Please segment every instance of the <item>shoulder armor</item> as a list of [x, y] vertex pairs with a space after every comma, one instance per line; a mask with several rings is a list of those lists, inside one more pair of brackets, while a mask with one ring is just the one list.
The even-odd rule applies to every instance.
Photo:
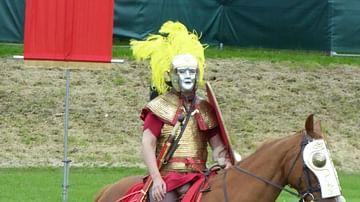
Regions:
[[164, 121], [168, 123], [173, 124], [177, 121], [175, 116], [179, 113], [180, 107], [180, 103], [181, 103], [179, 98], [176, 94], [169, 92], [168, 92], [155, 98], [146, 105], [147, 110], [148, 109], [157, 116]]
[[213, 108], [208, 101], [203, 99], [204, 98], [199, 98], [199, 100], [197, 106], [199, 111], [200, 116], [197, 117], [198, 123], [201, 130], [205, 130], [215, 128], [218, 124], [217, 125], [217, 120], [215, 112]]

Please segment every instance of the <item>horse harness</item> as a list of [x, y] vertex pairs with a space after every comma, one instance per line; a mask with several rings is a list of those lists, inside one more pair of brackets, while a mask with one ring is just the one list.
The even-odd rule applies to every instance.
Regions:
[[[306, 197], [311, 197], [311, 201], [317, 201], [314, 197], [312, 193], [317, 192], [321, 192], [320, 183], [316, 184], [316, 186], [312, 186], [310, 175], [311, 171], [310, 170], [306, 165], [303, 158], [302, 157], [303, 167], [303, 171], [306, 184], [306, 191], [303, 193], [297, 193], [283, 186], [276, 184], [269, 180], [255, 174], [245, 169], [238, 166], [239, 165], [234, 165], [234, 168], [238, 171], [246, 174], [274, 187], [287, 192], [299, 198], [299, 202], [305, 202]], [[312, 141], [312, 138], [307, 135], [306, 131], [304, 131], [304, 136], [300, 146], [301, 146], [301, 148], [299, 152], [296, 156], [293, 162], [289, 172], [286, 179], [288, 179], [294, 168], [296, 163], [300, 156], [302, 154], [305, 147], [308, 143]], [[227, 191], [226, 178], [227, 174], [227, 170], [225, 170], [223, 180], [224, 194], [224, 198], [225, 202], [229, 202], [229, 197]], [[300, 175], [299, 180], [299, 184], [301, 184], [302, 178]]]

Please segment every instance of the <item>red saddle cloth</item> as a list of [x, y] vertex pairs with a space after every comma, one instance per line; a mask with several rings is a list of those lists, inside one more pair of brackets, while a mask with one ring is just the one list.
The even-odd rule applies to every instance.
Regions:
[[193, 184], [185, 194], [183, 198], [182, 197], [181, 202], [196, 202], [200, 201], [202, 196], [203, 192], [200, 191], [209, 187], [208, 182], [205, 177], [202, 177]]
[[144, 193], [142, 189], [144, 185], [145, 184], [141, 182], [141, 183], [136, 184], [129, 189], [126, 193], [125, 196], [117, 200], [116, 202], [136, 202], [139, 198], [143, 197], [145, 193]]
[[[193, 184], [189, 189], [181, 200], [181, 202], [198, 202], [201, 200], [202, 194], [201, 190], [204, 189], [208, 188], [208, 184], [206, 179], [205, 176], [204, 176], [199, 179], [193, 183]], [[126, 192], [125, 196], [117, 200], [117, 202], [136, 202], [139, 198], [143, 197], [145, 193], [142, 189], [144, 185], [144, 183], [138, 183], [133, 186]], [[210, 177], [214, 175], [215, 175], [215, 173], [211, 173]]]

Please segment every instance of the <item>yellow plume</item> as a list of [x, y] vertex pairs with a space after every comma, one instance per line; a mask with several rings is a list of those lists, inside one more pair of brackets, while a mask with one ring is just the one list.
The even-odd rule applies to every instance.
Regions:
[[174, 57], [179, 54], [191, 54], [198, 60], [199, 76], [199, 85], [203, 85], [204, 81], [203, 80], [205, 59], [204, 54], [204, 46], [200, 42], [197, 34], [189, 32], [185, 26], [179, 22], [167, 21], [162, 26], [159, 31], [160, 34], [154, 34], [150, 35], [143, 41], [131, 40], [130, 45], [136, 60], [150, 60], [151, 75], [152, 79], [151, 82], [153, 87], [155, 87], [160, 94], [168, 91], [169, 87], [165, 81], [165, 72], [171, 72], [171, 62]]

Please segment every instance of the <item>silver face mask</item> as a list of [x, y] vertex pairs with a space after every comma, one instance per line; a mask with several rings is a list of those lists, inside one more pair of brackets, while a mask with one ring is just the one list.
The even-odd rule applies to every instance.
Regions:
[[185, 93], [189, 93], [193, 91], [195, 87], [196, 83], [196, 81], [197, 69], [192, 67], [180, 67], [182, 68], [177, 68], [177, 74], [179, 79], [179, 83], [180, 91]]
[[303, 152], [303, 158], [306, 165], [316, 176], [321, 186], [321, 190], [322, 198], [326, 198], [333, 197], [341, 195], [341, 188], [338, 179], [337, 173], [324, 140], [320, 139], [318, 140], [314, 140], [306, 145]]
[[198, 74], [197, 61], [192, 55], [188, 54], [181, 54], [183, 55], [179, 55], [175, 56], [172, 62], [171, 81], [173, 87], [176, 91], [184, 93], [192, 93], [197, 87]]

